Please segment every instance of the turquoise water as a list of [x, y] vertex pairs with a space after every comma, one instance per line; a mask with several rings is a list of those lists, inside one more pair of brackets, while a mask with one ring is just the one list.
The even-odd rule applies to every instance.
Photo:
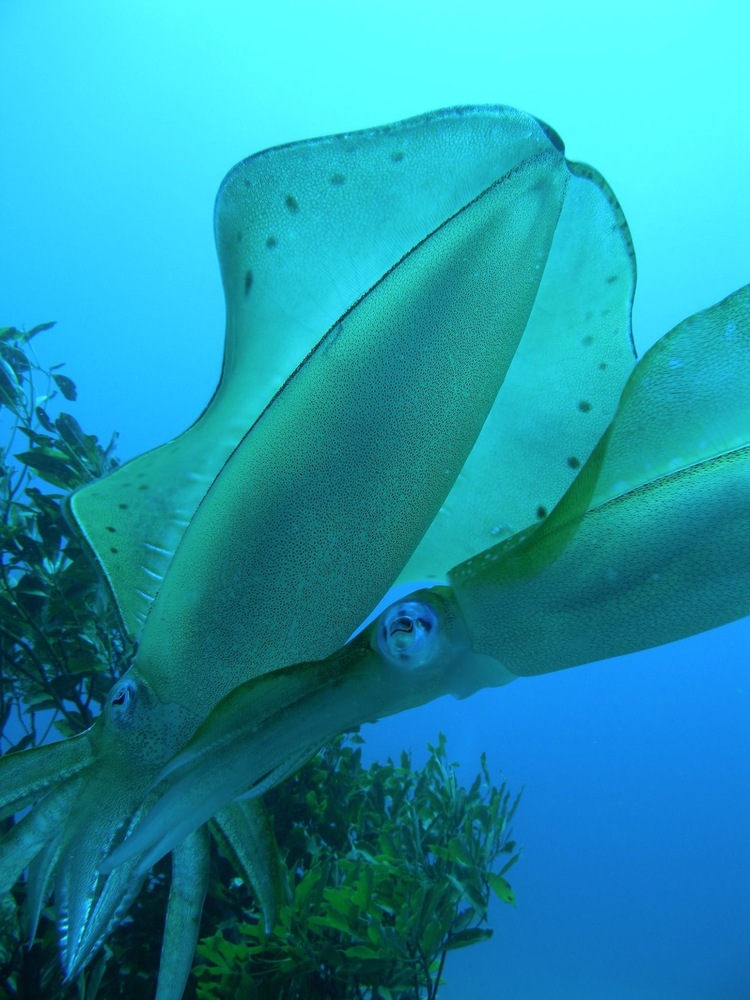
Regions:
[[[594, 164], [612, 185], [629, 220], [640, 265], [634, 330], [640, 351], [685, 316], [716, 301], [750, 279], [747, 17], [730, 4], [632, 4], [615, 14], [594, 4], [542, 4], [517, 12], [499, 4], [383, 3], [375, 5], [276, 3], [261, 13], [249, 4], [48, 3], [3, 1], [0, 5], [4, 81], [0, 95], [0, 322], [26, 325], [57, 318], [58, 326], [39, 347], [48, 363], [65, 359], [79, 386], [78, 418], [103, 436], [119, 428], [124, 458], [178, 434], [196, 415], [213, 389], [221, 357], [223, 306], [212, 242], [211, 213], [216, 188], [229, 167], [248, 154], [276, 143], [392, 121], [440, 106], [484, 102], [516, 105], [550, 122], [566, 141], [569, 156]], [[497, 908], [493, 941], [450, 957], [447, 999], [467, 994], [514, 999], [741, 1000], [750, 996], [750, 686], [747, 673], [747, 621], [659, 651], [519, 683], [460, 702], [446, 700], [367, 730], [370, 753], [385, 755], [408, 745], [417, 751], [442, 728], [470, 778], [482, 749], [514, 788], [526, 787], [514, 828], [525, 854], [513, 874], [519, 908]]]

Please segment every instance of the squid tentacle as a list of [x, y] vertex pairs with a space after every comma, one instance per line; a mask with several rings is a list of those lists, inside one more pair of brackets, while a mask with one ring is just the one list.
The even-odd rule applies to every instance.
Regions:
[[60, 857], [57, 866], [55, 888], [63, 965], [68, 979], [72, 978], [95, 952], [104, 938], [123, 916], [140, 888], [142, 877], [133, 877], [133, 866], [129, 863], [108, 877], [100, 871], [100, 863], [109, 848], [125, 835], [128, 823], [137, 816], [142, 794], [135, 774], [129, 786], [126, 775], [114, 788], [112, 775], [104, 771], [91, 776], [86, 797], [79, 800], [79, 808], [71, 817], [65, 829]]
[[73, 776], [92, 763], [94, 756], [88, 730], [69, 739], [36, 747], [17, 753], [9, 753], [0, 758], [0, 818], [10, 815], [39, 798], [52, 787]]
[[30, 947], [33, 942], [43, 906], [49, 891], [55, 869], [60, 856], [62, 835], [59, 834], [48, 841], [28, 866], [26, 882], [26, 897], [24, 911], [24, 924], [28, 941]]
[[289, 893], [289, 889], [268, 814], [260, 796], [238, 802], [230, 802], [217, 812], [210, 823], [210, 829], [222, 851], [230, 860], [256, 895], [264, 920], [266, 931], [270, 932], [276, 921], [280, 907]]
[[209, 880], [210, 840], [207, 828], [204, 824], [183, 840], [172, 853], [172, 873], [155, 1000], [181, 1000], [190, 971], [199, 931], [201, 914]]
[[5, 836], [0, 847], [0, 892], [8, 891], [18, 879], [22, 872], [44, 847], [49, 840], [54, 838], [70, 813], [82, 787], [83, 775], [79, 775], [64, 783], [59, 789], [50, 792], [35, 805]]
[[110, 933], [119, 925], [142, 887], [146, 873], [134, 874], [135, 862], [125, 864], [103, 881], [99, 875], [94, 883], [90, 906], [83, 911], [72, 905], [65, 889], [65, 877], [58, 877], [55, 892], [57, 902], [62, 962], [67, 983], [72, 981], [96, 953]]

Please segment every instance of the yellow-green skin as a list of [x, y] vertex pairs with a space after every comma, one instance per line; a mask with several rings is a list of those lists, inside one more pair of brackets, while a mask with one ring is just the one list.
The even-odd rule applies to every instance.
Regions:
[[[676, 328], [634, 367], [629, 318], [636, 272], [627, 227], [611, 192], [595, 170], [566, 161], [557, 135], [531, 117], [505, 107], [446, 110], [389, 127], [272, 149], [237, 165], [222, 184], [216, 207], [216, 233], [227, 304], [226, 348], [221, 381], [207, 410], [187, 433], [72, 496], [68, 507], [110, 584], [126, 631], [139, 641], [135, 663], [110, 694], [103, 718], [80, 738], [4, 759], [0, 771], [0, 805], [8, 812], [42, 799], [0, 846], [0, 881], [9, 887], [27, 865], [32, 912], [54, 873], [64, 966], [74, 976], [124, 915], [152, 862], [173, 850], [173, 881], [158, 990], [159, 1000], [180, 998], [189, 969], [207, 876], [207, 823], [255, 887], [270, 923], [281, 900], [276, 857], [258, 795], [293, 771], [326, 739], [353, 726], [431, 700], [666, 642], [750, 613], [749, 469], [750, 325], [748, 288]], [[347, 646], [348, 639], [397, 579], [440, 583], [386, 612]]]

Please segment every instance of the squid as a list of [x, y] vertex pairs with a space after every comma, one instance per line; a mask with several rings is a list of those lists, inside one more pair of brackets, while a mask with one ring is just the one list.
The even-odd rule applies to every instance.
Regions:
[[[336, 734], [450, 693], [459, 697], [516, 680], [655, 646], [750, 615], [750, 285], [678, 325], [637, 361], [630, 328], [636, 263], [627, 223], [610, 188], [594, 168], [566, 160], [562, 139], [547, 124], [507, 106], [447, 109], [392, 125], [273, 148], [237, 164], [220, 185], [214, 225], [227, 311], [223, 366], [217, 390], [199, 419], [182, 435], [69, 496], [66, 507], [116, 601], [123, 631], [138, 643], [133, 664], [113, 687], [96, 725], [77, 737], [7, 756], [0, 761], [0, 806], [5, 816], [32, 806], [0, 843], [0, 882], [6, 890], [25, 873], [32, 931], [46, 895], [54, 891], [63, 968], [70, 979], [80, 973], [125, 915], [153, 864], [171, 852], [172, 879], [156, 998], [180, 1000], [189, 974], [207, 882], [210, 836], [220, 840], [254, 888], [269, 926], [283, 900], [279, 863], [261, 799]], [[364, 625], [395, 582], [414, 588]]]

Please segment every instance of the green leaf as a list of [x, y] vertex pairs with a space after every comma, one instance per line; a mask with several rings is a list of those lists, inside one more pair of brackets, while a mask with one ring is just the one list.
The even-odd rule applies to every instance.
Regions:
[[478, 917], [477, 911], [472, 907], [468, 907], [459, 913], [453, 922], [451, 928], [451, 933], [458, 933], [468, 928]]
[[434, 920], [428, 923], [424, 930], [422, 941], [422, 949], [429, 963], [442, 949], [441, 947], [444, 935], [443, 930], [438, 921]]
[[349, 891], [330, 888], [326, 888], [323, 894], [326, 901], [332, 908], [347, 918], [351, 918], [354, 911], [354, 905]]
[[80, 463], [90, 476], [97, 476], [106, 471], [106, 454], [99, 445], [96, 436], [85, 434], [76, 420], [69, 414], [64, 412], [59, 415], [54, 425], [62, 440], [69, 450], [72, 457]]
[[14, 345], [4, 343], [0, 340], [0, 355], [8, 364], [13, 369], [20, 382], [23, 375], [29, 371], [30, 365], [29, 361], [24, 351]]
[[445, 946], [445, 950], [454, 950], [458, 948], [469, 946], [491, 938], [493, 933], [491, 929], [487, 928], [475, 928], [463, 931], [450, 937]]
[[307, 918], [307, 923], [312, 927], [316, 927], [326, 929], [334, 929], [348, 935], [352, 932], [352, 923], [342, 915], [332, 912], [326, 912], [319, 915], [312, 915]]
[[364, 865], [360, 871], [353, 899], [355, 905], [364, 911], [369, 910], [372, 897], [374, 880], [374, 874], [370, 866]]
[[32, 735], [26, 734], [15, 744], [9, 749], [15, 752], [19, 752], [24, 750], [33, 744], [33, 740]]
[[54, 721], [55, 730], [64, 738], [66, 738], [77, 735], [81, 732], [81, 729], [72, 725], [66, 718], [60, 718]]
[[28, 438], [31, 445], [42, 448], [45, 447], [54, 447], [56, 443], [56, 439], [47, 434], [41, 434], [32, 427], [25, 424], [21, 424], [18, 429]]
[[367, 936], [373, 945], [377, 948], [382, 948], [385, 943], [385, 938], [382, 925], [379, 921], [371, 917], [367, 927]]
[[22, 332], [17, 339], [23, 344], [27, 343], [38, 334], [52, 328], [56, 325], [56, 321], [52, 321], [40, 324], [39, 324], [28, 331]]
[[68, 458], [64, 453], [52, 448], [36, 448], [15, 455], [16, 459], [31, 469], [44, 481], [67, 490], [74, 488], [76, 484], [76, 472], [69, 466]]
[[466, 845], [462, 841], [455, 837], [450, 839], [448, 846], [451, 859], [459, 861], [462, 865], [471, 866], [473, 862], [466, 849]]
[[318, 885], [322, 878], [322, 873], [316, 869], [308, 870], [297, 885], [294, 893], [295, 899], [295, 904], [301, 911], [308, 905], [308, 901], [312, 892]]
[[365, 945], [355, 945], [344, 950], [343, 953], [347, 958], [357, 958], [369, 960], [379, 960], [380, 956], [379, 953]]
[[[500, 870], [499, 875], [502, 876], [506, 874], [515, 864], [520, 859], [520, 854], [516, 853], [510, 859]], [[508, 842], [507, 849], [509, 851], [515, 850], [516, 845], [512, 842]]]
[[495, 894], [502, 902], [516, 905], [516, 897], [510, 885], [501, 875], [493, 873], [488, 873], [487, 877], [490, 887]]
[[38, 404], [35, 409], [35, 414], [40, 424], [46, 431], [51, 432], [55, 430], [55, 427], [53, 422], [43, 407]]
[[0, 357], [0, 404], [5, 405], [15, 413], [22, 404], [24, 399], [23, 393], [17, 376], [13, 368], [3, 357]]
[[61, 374], [52, 374], [53, 380], [66, 400], [73, 401], [77, 398], [77, 392], [75, 384], [68, 376]]

